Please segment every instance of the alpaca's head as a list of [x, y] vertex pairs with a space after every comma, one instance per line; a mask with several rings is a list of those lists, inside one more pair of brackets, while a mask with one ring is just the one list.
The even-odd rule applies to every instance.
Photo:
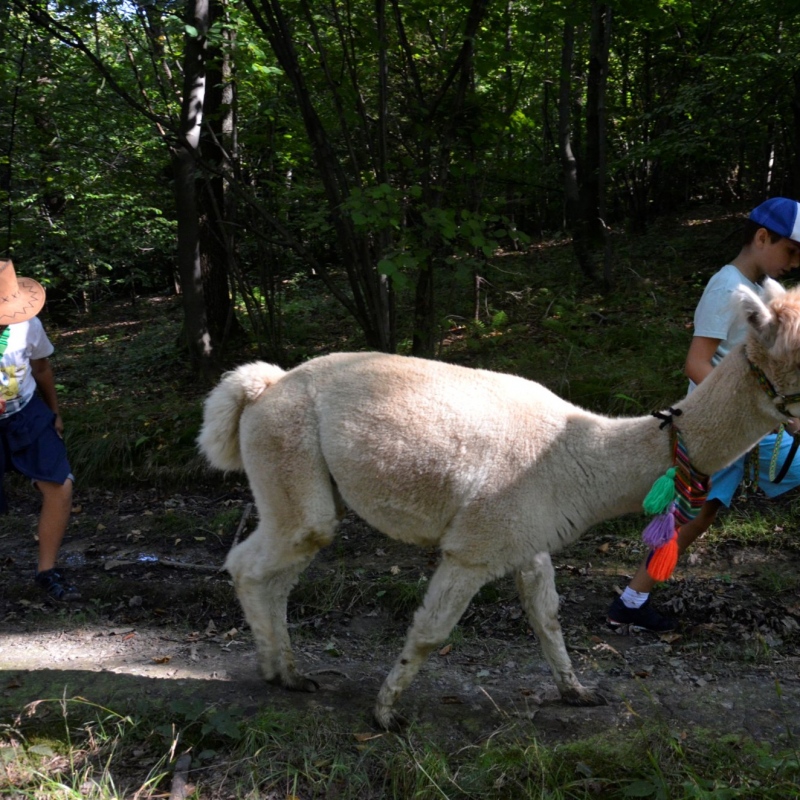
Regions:
[[[800, 288], [785, 291], [776, 281], [766, 279], [763, 298], [746, 288], [740, 288], [741, 310], [750, 328], [746, 350], [749, 359], [765, 373], [779, 394], [786, 396], [800, 393]], [[800, 416], [800, 403], [789, 405], [788, 410], [793, 416]]]

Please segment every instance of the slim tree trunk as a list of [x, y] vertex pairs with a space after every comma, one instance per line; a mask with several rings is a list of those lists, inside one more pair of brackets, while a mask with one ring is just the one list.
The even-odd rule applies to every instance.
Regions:
[[793, 74], [793, 80], [794, 92], [791, 103], [792, 113], [794, 121], [792, 141], [794, 149], [791, 172], [792, 176], [793, 190], [792, 196], [796, 197], [800, 195], [800, 67]]
[[[469, 144], [469, 127], [461, 120], [468, 98], [474, 90], [474, 71], [475, 41], [489, 7], [489, 0], [471, 0], [462, 35], [462, 45], [446, 79], [428, 110], [428, 118], [425, 123], [429, 131], [433, 130], [432, 119], [439, 111], [448, 98], [447, 126], [436, 142], [436, 147], [428, 146], [425, 151], [429, 166], [428, 173], [436, 176], [436, 180], [425, 186], [424, 197], [429, 208], [440, 208], [445, 189], [449, 185], [454, 145], [459, 141]], [[415, 290], [414, 331], [412, 341], [412, 354], [429, 357], [434, 355], [438, 338], [436, 313], [435, 274], [435, 260], [432, 253], [422, 263], [418, 272]]]
[[572, 147], [571, 134], [571, 80], [574, 51], [574, 26], [569, 21], [565, 22], [562, 44], [561, 74], [559, 84], [559, 118], [558, 122], [559, 138], [559, 148], [561, 159], [564, 185], [566, 225], [572, 236], [574, 250], [579, 266], [586, 277], [593, 280], [595, 276], [594, 266], [591, 259], [580, 211], [579, 164]]
[[369, 346], [384, 351], [391, 350], [390, 333], [382, 322], [389, 317], [381, 307], [380, 277], [369, 245], [355, 230], [342, 208], [350, 193], [350, 182], [316, 109], [313, 96], [307, 87], [306, 78], [299, 61], [289, 19], [285, 13], [280, 0], [244, 0], [256, 23], [265, 35], [293, 90], [324, 190], [353, 298], [341, 291], [321, 263], [317, 265], [322, 280], [359, 323]]
[[[376, 173], [380, 183], [390, 183], [387, 165], [388, 157], [388, 105], [389, 95], [388, 80], [386, 0], [376, 0], [376, 21], [378, 37], [378, 103], [377, 156]], [[380, 275], [378, 279], [379, 283], [379, 301], [380, 327], [385, 330], [390, 353], [396, 349], [396, 330], [394, 294], [389, 278], [385, 275]], [[388, 230], [380, 235], [379, 248], [380, 252], [388, 251], [391, 241], [391, 236]]]
[[[178, 229], [178, 265], [184, 304], [185, 332], [190, 358], [194, 368], [204, 375], [211, 375], [214, 355], [211, 336], [207, 320], [200, 249], [200, 232], [196, 182], [196, 160], [199, 148], [206, 91], [206, 38], [209, 27], [209, 0], [189, 0], [189, 8], [184, 63], [184, 85], [178, 142], [173, 149]], [[194, 28], [194, 36], [188, 27]]]
[[[223, 73], [226, 55], [221, 45], [206, 48], [206, 88], [203, 106], [204, 123], [200, 143], [203, 162], [212, 168], [206, 177], [198, 194], [200, 251], [202, 278], [208, 326], [213, 344], [219, 347], [234, 324], [228, 281], [229, 235], [226, 217], [225, 189], [226, 157], [223, 128], [227, 118], [224, 105], [225, 83]], [[209, 28], [222, 18], [223, 10], [220, 0], [209, 0]]]
[[586, 148], [581, 186], [582, 204], [582, 213], [588, 234], [592, 242], [602, 242], [603, 236], [605, 165], [605, 104], [610, 22], [610, 7], [593, 1], [587, 92], [586, 123]]
[[[23, 78], [28, 40], [27, 31], [22, 38], [16, 78], [14, 85], [11, 106], [8, 112], [9, 116], [7, 128], [7, 140], [4, 159], [0, 163], [0, 203], [5, 207], [6, 215], [5, 225], [6, 229], [5, 246], [0, 250], [6, 257], [10, 256], [12, 241], [13, 213], [11, 197], [14, 157], [14, 151], [20, 87]], [[8, 14], [8, 9], [5, 9], [0, 23], [0, 28], [4, 31], [0, 36], [0, 45], [4, 44], [5, 37], [4, 33], [7, 26]]]
[[[606, 238], [605, 188], [606, 170], [606, 111], [605, 107], [611, 30], [611, 7], [595, 0], [592, 4], [592, 14], [587, 93], [586, 124], [586, 149], [581, 186], [581, 215], [590, 249], [597, 252], [605, 252]], [[611, 283], [610, 264], [606, 261], [603, 281], [608, 289]]]

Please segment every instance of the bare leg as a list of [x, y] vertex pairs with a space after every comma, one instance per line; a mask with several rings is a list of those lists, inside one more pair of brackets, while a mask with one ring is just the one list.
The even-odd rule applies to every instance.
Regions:
[[531, 569], [518, 572], [516, 576], [516, 582], [523, 606], [536, 635], [540, 641], [544, 655], [554, 674], [555, 681], [563, 700], [570, 705], [603, 705], [606, 701], [601, 695], [583, 686], [576, 676], [564, 643], [562, 630], [558, 618], [558, 595], [556, 591], [553, 567], [549, 553], [542, 552], [537, 555]]
[[[679, 528], [678, 535], [678, 543], [679, 557], [683, 554], [688, 547], [713, 524], [717, 514], [723, 503], [715, 498], [704, 503], [696, 517]], [[639, 566], [629, 585], [631, 589], [638, 592], [647, 593], [651, 592], [657, 582], [647, 573], [647, 563], [646, 558]]]
[[72, 503], [72, 480], [68, 479], [64, 484], [37, 481], [37, 487], [42, 495], [42, 506], [38, 526], [39, 547], [38, 572], [49, 570], [55, 566], [60, 548], [70, 519]]
[[394, 710], [394, 706], [404, 689], [409, 685], [432, 650], [445, 640], [466, 609], [472, 597], [490, 576], [483, 569], [473, 569], [456, 564], [445, 555], [441, 563], [433, 575], [422, 606], [416, 611], [413, 623], [409, 630], [403, 650], [380, 689], [374, 711], [375, 720], [382, 729], [397, 730], [403, 726], [404, 720]]

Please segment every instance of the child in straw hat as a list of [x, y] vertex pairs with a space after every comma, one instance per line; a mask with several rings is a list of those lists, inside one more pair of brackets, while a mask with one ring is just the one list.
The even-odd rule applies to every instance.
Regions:
[[[66, 601], [80, 600], [80, 594], [55, 564], [71, 513], [73, 479], [62, 436], [63, 424], [60, 416], [53, 372], [48, 358], [54, 350], [37, 315], [44, 305], [45, 289], [35, 280], [16, 276], [11, 260], [0, 260], [0, 481], [7, 470], [14, 470], [29, 478], [42, 494], [42, 504], [38, 526], [39, 549], [35, 583], [52, 599]], [[7, 506], [0, 482], [0, 512], [6, 513]]]

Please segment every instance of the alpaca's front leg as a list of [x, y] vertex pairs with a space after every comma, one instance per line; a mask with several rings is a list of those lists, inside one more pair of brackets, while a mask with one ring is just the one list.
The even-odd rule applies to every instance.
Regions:
[[227, 559], [225, 566], [233, 578], [236, 593], [254, 637], [261, 673], [267, 681], [277, 683], [291, 690], [315, 691], [319, 684], [301, 674], [296, 667], [286, 621], [288, 595], [300, 574], [311, 559], [305, 558], [282, 563], [282, 559], [268, 560], [265, 556], [265, 543], [256, 530], [249, 538], [232, 550]]
[[381, 687], [374, 711], [375, 720], [382, 729], [396, 730], [404, 726], [405, 720], [394, 710], [394, 706], [404, 689], [410, 684], [423, 662], [434, 648], [444, 642], [466, 609], [471, 599], [489, 577], [485, 570], [468, 568], [454, 564], [446, 555], [432, 577], [422, 605], [416, 612], [403, 649], [398, 659]]
[[542, 552], [537, 555], [529, 569], [516, 573], [516, 583], [524, 609], [537, 637], [541, 644], [544, 655], [553, 672], [562, 700], [568, 704], [589, 706], [606, 704], [606, 700], [598, 693], [583, 686], [579, 681], [574, 671], [564, 642], [562, 630], [558, 618], [558, 596], [555, 585], [554, 571], [549, 553]]

